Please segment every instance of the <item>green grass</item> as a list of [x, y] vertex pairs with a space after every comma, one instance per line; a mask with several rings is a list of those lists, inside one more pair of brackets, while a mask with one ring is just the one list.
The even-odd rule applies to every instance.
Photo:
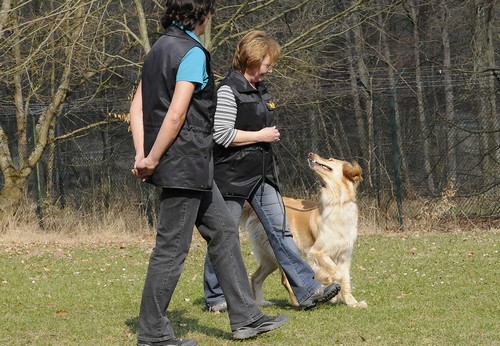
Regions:
[[[355, 297], [368, 302], [368, 310], [355, 310], [342, 305], [327, 305], [308, 311], [299, 311], [289, 308], [287, 296], [275, 272], [265, 283], [265, 297], [276, 302], [277, 306], [262, 308], [269, 314], [288, 313], [290, 320], [284, 327], [247, 341], [231, 341], [227, 314], [210, 314], [203, 311], [202, 284], [204, 248], [196, 242], [187, 260], [185, 268], [169, 309], [169, 315], [178, 336], [195, 338], [203, 345], [438, 345], [500, 345], [499, 255], [498, 248], [499, 232], [483, 232], [479, 233], [442, 234], [360, 235], [355, 251], [352, 272]], [[0, 345], [135, 345], [139, 302], [151, 244], [86, 246], [81, 245], [61, 246], [54, 244], [9, 245], [0, 243]], [[250, 274], [256, 265], [250, 254], [250, 244], [243, 240], [243, 252]]]

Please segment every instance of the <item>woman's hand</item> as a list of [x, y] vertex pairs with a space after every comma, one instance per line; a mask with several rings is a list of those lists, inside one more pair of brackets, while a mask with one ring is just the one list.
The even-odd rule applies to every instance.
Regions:
[[261, 143], [262, 142], [270, 142], [268, 143], [276, 142], [280, 140], [280, 134], [276, 126], [272, 126], [274, 127], [266, 127], [258, 131]]
[[158, 164], [158, 162], [154, 162], [148, 157], [144, 158], [136, 158], [133, 169], [131, 170], [132, 174], [143, 181], [145, 181], [148, 177], [152, 175], [155, 169]]

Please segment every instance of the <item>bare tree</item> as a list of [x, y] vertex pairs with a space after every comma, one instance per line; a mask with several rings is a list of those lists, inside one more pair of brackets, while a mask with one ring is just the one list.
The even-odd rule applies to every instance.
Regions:
[[[450, 123], [454, 123], [456, 118], [455, 114], [453, 84], [451, 74], [452, 65], [451, 58], [451, 49], [449, 35], [449, 30], [448, 26], [450, 13], [449, 12], [446, 0], [441, 0], [441, 35], [443, 50], [443, 72], [445, 95], [445, 103], [446, 107], [445, 116], [446, 121]], [[452, 184], [456, 181], [457, 165], [457, 142], [455, 132], [451, 132], [447, 131], [447, 141], [449, 154], [447, 158], [447, 167], [446, 171], [447, 181], [446, 186]]]
[[11, 4], [11, 0], [3, 0], [2, 3], [2, 5], [0, 9], [0, 33], [3, 33], [3, 29], [6, 22], [8, 18], [8, 13], [10, 12]]
[[393, 132], [396, 137], [396, 141], [394, 150], [397, 150], [399, 158], [398, 162], [394, 162], [395, 168], [398, 171], [402, 171], [403, 175], [407, 177], [410, 176], [410, 172], [409, 172], [404, 148], [402, 144], [401, 121], [401, 115], [398, 97], [397, 87], [399, 83], [403, 83], [402, 78], [397, 68], [394, 64], [391, 52], [391, 48], [387, 31], [383, 30], [385, 21], [384, 16], [391, 16], [391, 9], [385, 0], [381, 0], [380, 4], [382, 9], [377, 16], [379, 29], [380, 41], [380, 47], [379, 49], [381, 57], [386, 65], [389, 84], [389, 91], [393, 116], [394, 127]]
[[[373, 89], [369, 69], [365, 60], [365, 40], [359, 13], [352, 13], [350, 20], [351, 31], [348, 37], [351, 53], [349, 70], [350, 74], [352, 96], [354, 101], [354, 108], [358, 134], [362, 147], [361, 155], [366, 158], [368, 165], [368, 172], [375, 172], [376, 160], [382, 159], [376, 155], [376, 149], [373, 104]], [[372, 181], [372, 174], [368, 175], [370, 185], [374, 186], [376, 183]]]
[[[326, 0], [245, 0], [241, 1], [221, 0], [217, 2], [217, 12], [202, 41], [212, 54], [212, 66], [217, 79], [223, 78], [230, 66], [236, 43], [249, 29], [265, 30], [282, 45], [282, 58], [266, 82], [276, 100], [278, 121], [284, 135], [278, 149], [290, 165], [280, 165], [296, 181], [286, 183], [302, 187], [300, 193], [307, 193], [307, 166], [302, 157], [308, 150], [324, 150], [329, 154], [362, 160], [365, 165], [366, 186], [379, 192], [392, 187], [394, 176], [389, 163], [392, 147], [387, 91], [393, 91], [399, 152], [403, 153], [402, 164], [406, 184], [426, 182], [426, 191], [434, 191], [441, 187], [441, 177], [436, 167], [444, 167], [449, 182], [454, 182], [459, 169], [457, 154], [471, 146], [483, 155], [482, 171], [494, 176], [499, 154], [496, 80], [493, 76], [497, 65], [498, 25], [495, 18], [498, 8], [493, 0], [469, 0], [465, 3], [440, 0], [380, 0], [376, 1], [350, 0], [333, 2]], [[0, 117], [0, 220], [7, 220], [28, 190], [28, 178], [38, 163], [51, 169], [64, 140], [87, 134], [90, 130], [109, 123], [105, 115], [117, 105], [127, 110], [127, 97], [137, 86], [144, 56], [162, 32], [159, 20], [162, 11], [160, 1], [126, 0], [49, 0], [45, 1], [3, 0], [0, 9], [0, 110], [6, 110], [7, 117]], [[99, 159], [106, 155], [104, 146], [113, 145], [103, 126]], [[73, 111], [91, 105], [97, 114], [78, 114]], [[470, 77], [468, 85], [477, 86], [476, 90], [466, 90], [465, 73]], [[95, 175], [100, 179], [100, 166], [96, 163]], [[438, 25], [420, 25], [424, 20]], [[481, 138], [473, 144], [471, 138]]]
[[[100, 95], [106, 87], [105, 83], [114, 78], [118, 71], [137, 64], [125, 53], [138, 43], [147, 51], [149, 44], [141, 3], [136, 1], [136, 10], [128, 14], [139, 13], [138, 28], [135, 19], [132, 27], [126, 26], [121, 14], [115, 10], [123, 3], [111, 0], [100, 2], [85, 0], [34, 2], [12, 0], [3, 3], [0, 18], [1, 31], [0, 54], [3, 64], [0, 74], [1, 87], [7, 91], [0, 101], [15, 105], [15, 131], [6, 127], [6, 123], [0, 123], [0, 167], [3, 184], [0, 194], [0, 220], [5, 223], [17, 209], [26, 190], [26, 182], [48, 145], [57, 139], [53, 130], [56, 118], [61, 114], [69, 93], [73, 94], [78, 91], [80, 102]], [[132, 37], [129, 44], [119, 44], [121, 37]], [[106, 121], [93, 123], [89, 118], [87, 128], [101, 125]], [[28, 133], [32, 121], [33, 132]], [[61, 138], [69, 136], [62, 133]]]
[[426, 113], [422, 79], [422, 72], [420, 55], [421, 53], [421, 46], [419, 22], [420, 2], [419, 0], [408, 1], [409, 9], [409, 13], [413, 26], [413, 46], [415, 66], [415, 72], [416, 94], [418, 119], [423, 142], [423, 158], [425, 174], [428, 188], [430, 192], [435, 193], [435, 185], [432, 171], [431, 148], [430, 137], [431, 135], [427, 125]]
[[[23, 16], [24, 7], [17, 8], [10, 12], [12, 26], [6, 30], [12, 31], [6, 41], [12, 45], [12, 58], [7, 78], [11, 79], [14, 90], [13, 95], [16, 110], [17, 138], [17, 158], [11, 151], [9, 147], [9, 139], [3, 128], [0, 128], [0, 152], [2, 159], [0, 166], [3, 176], [4, 184], [0, 194], [0, 220], [8, 220], [8, 216], [15, 212], [21, 200], [26, 182], [34, 167], [40, 158], [47, 144], [49, 131], [54, 117], [59, 113], [69, 87], [73, 67], [71, 62], [76, 52], [76, 42], [81, 30], [78, 25], [69, 25], [67, 18], [73, 18], [77, 24], [83, 24], [85, 10], [85, 6], [77, 6], [73, 8], [63, 7], [59, 9], [61, 14], [55, 21], [54, 29], [40, 28], [39, 30], [48, 29], [49, 33], [56, 28], [60, 30], [65, 30], [66, 34], [60, 40], [61, 47], [64, 52], [61, 62], [62, 68], [57, 89], [54, 93], [49, 104], [39, 117], [32, 149], [29, 153], [27, 146], [27, 121], [31, 99], [41, 95], [34, 94], [43, 86], [43, 80], [36, 78], [35, 74], [29, 72], [37, 67], [36, 62], [46, 58], [42, 48], [47, 44], [46, 39], [36, 42], [27, 42], [23, 31], [30, 23], [24, 26], [19, 21]], [[24, 53], [23, 47], [27, 44], [34, 44], [32, 49]], [[29, 81], [23, 87], [23, 78], [30, 77]], [[23, 53], [29, 55], [27, 60]], [[8, 54], [4, 48], [4, 55]], [[35, 29], [31, 25], [31, 30]]]
[[[478, 101], [478, 118], [481, 130], [485, 132], [481, 136], [481, 152], [485, 154], [482, 163], [483, 173], [487, 180], [487, 185], [491, 185], [494, 180], [495, 176], [494, 172], [498, 170], [498, 166], [500, 162], [500, 141], [498, 133], [499, 124], [495, 92], [495, 81], [492, 74], [495, 66], [495, 55], [493, 34], [494, 0], [474, 0], [474, 8], [475, 20], [472, 46], [474, 53], [474, 72], [475, 70], [474, 80], [478, 87], [478, 91], [482, 96]], [[493, 132], [490, 130], [497, 130]]]

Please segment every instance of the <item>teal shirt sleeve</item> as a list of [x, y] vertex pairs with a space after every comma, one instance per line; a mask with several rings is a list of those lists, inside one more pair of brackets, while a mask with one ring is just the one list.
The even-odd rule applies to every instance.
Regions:
[[195, 92], [198, 92], [204, 88], [208, 82], [208, 78], [206, 62], [206, 56], [202, 49], [198, 47], [192, 47], [186, 54], [181, 61], [176, 77], [176, 81], [186, 81], [196, 83], [197, 85]]

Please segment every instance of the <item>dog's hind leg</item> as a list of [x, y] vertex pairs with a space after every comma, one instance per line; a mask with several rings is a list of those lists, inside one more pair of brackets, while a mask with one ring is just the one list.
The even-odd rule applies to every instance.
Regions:
[[271, 261], [262, 261], [257, 269], [254, 273], [251, 278], [251, 284], [254, 297], [256, 304], [260, 306], [264, 306], [273, 305], [273, 303], [269, 301], [264, 300], [263, 293], [262, 289], [263, 283], [268, 276], [278, 268], [277, 262]]

